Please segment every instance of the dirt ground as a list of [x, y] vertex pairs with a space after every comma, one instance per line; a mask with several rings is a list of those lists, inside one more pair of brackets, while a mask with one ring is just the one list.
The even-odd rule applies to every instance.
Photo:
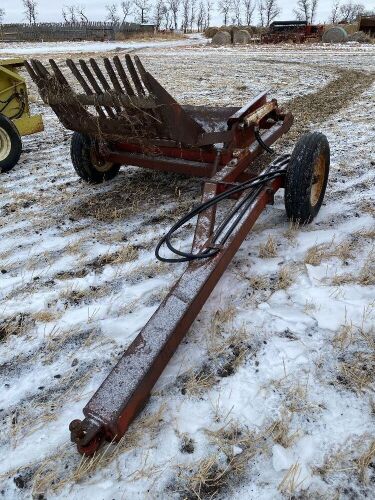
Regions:
[[[110, 445], [92, 459], [82, 459], [69, 439], [68, 424], [74, 418], [81, 418], [83, 406], [154, 311], [184, 268], [157, 262], [153, 248], [168, 227], [200, 200], [201, 180], [125, 167], [113, 181], [93, 187], [78, 179], [71, 165], [69, 149], [71, 135], [41, 101], [33, 84], [29, 82], [33, 112], [43, 113], [45, 132], [24, 139], [24, 152], [17, 167], [0, 179], [0, 302], [0, 498], [83, 498], [104, 499], [153, 498], [244, 498], [257, 499], [296, 498], [371, 498], [375, 485], [374, 365], [375, 357], [374, 206], [375, 130], [374, 126], [375, 46], [349, 44], [341, 46], [230, 47], [186, 46], [136, 49], [146, 67], [182, 104], [241, 105], [265, 88], [295, 115], [295, 126], [275, 147], [280, 154], [290, 150], [299, 136], [310, 129], [325, 132], [331, 144], [331, 171], [325, 202], [313, 224], [302, 228], [289, 227], [281, 196], [268, 208], [242, 246], [153, 391], [149, 403], [118, 446]], [[51, 53], [34, 56], [44, 61], [53, 56], [61, 66], [68, 53]], [[92, 57], [88, 52], [71, 57]]]

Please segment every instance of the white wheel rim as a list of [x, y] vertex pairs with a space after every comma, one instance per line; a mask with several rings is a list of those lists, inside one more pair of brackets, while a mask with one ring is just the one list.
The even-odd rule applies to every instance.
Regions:
[[96, 151], [91, 150], [91, 161], [96, 170], [101, 173], [104, 173], [108, 171], [112, 168], [113, 164], [114, 163], [103, 160], [100, 160], [97, 156], [95, 152]]
[[11, 139], [8, 133], [4, 129], [0, 127], [0, 161], [2, 161], [6, 159], [9, 155], [11, 151]]

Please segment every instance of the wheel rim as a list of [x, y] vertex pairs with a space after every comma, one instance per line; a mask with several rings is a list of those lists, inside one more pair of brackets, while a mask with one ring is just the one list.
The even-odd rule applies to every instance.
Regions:
[[11, 151], [11, 139], [9, 135], [4, 129], [0, 127], [0, 161], [2, 161], [6, 159], [9, 155]]
[[113, 164], [112, 162], [106, 161], [99, 158], [94, 150], [91, 150], [91, 161], [93, 165], [98, 172], [103, 173], [107, 172], [112, 168]]
[[318, 203], [323, 189], [324, 183], [326, 166], [325, 159], [322, 153], [317, 159], [314, 168], [312, 179], [311, 191], [310, 196], [310, 202], [313, 207]]

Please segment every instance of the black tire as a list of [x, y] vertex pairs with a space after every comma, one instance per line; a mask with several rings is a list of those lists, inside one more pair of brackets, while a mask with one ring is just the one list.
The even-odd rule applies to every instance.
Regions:
[[19, 160], [22, 150], [22, 143], [20, 135], [16, 127], [11, 120], [0, 113], [0, 172], [8, 172], [16, 165]]
[[300, 138], [296, 144], [290, 159], [287, 170], [285, 184], [285, 193], [284, 197], [287, 216], [292, 221], [301, 224], [307, 224], [311, 222], [318, 213], [322, 204], [324, 197], [328, 179], [330, 162], [330, 150], [328, 141], [325, 135], [317, 132], [313, 132], [305, 135]]
[[118, 173], [121, 165], [104, 162], [99, 162], [95, 157], [95, 143], [88, 137], [75, 131], [71, 140], [71, 158], [75, 170], [80, 177], [87, 182], [96, 184], [101, 183], [106, 180], [112, 180]]

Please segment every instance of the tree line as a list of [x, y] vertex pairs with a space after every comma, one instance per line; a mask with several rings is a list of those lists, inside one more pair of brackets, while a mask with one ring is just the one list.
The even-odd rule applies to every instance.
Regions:
[[[281, 9], [277, 0], [124, 0], [120, 2], [105, 4], [105, 20], [117, 26], [130, 21], [143, 24], [148, 23], [154, 25], [157, 30], [175, 30], [180, 29], [185, 33], [195, 31], [202, 31], [211, 25], [214, 12], [220, 14], [222, 25], [230, 25], [245, 26], [255, 25], [267, 27], [281, 14]], [[345, 2], [338, 0], [332, 0], [330, 16], [327, 21], [334, 24], [355, 22], [361, 15], [370, 15], [375, 13], [366, 11], [364, 4], [351, 1]], [[62, 8], [61, 15], [64, 22], [72, 24], [89, 22], [86, 4], [70, 3]], [[293, 12], [296, 19], [312, 23], [316, 22], [316, 15], [319, 0], [297, 0]], [[30, 24], [36, 24], [39, 15], [38, 6], [38, 0], [22, 0], [24, 19]], [[3, 21], [5, 16], [5, 9], [0, 7], [0, 25]]]

